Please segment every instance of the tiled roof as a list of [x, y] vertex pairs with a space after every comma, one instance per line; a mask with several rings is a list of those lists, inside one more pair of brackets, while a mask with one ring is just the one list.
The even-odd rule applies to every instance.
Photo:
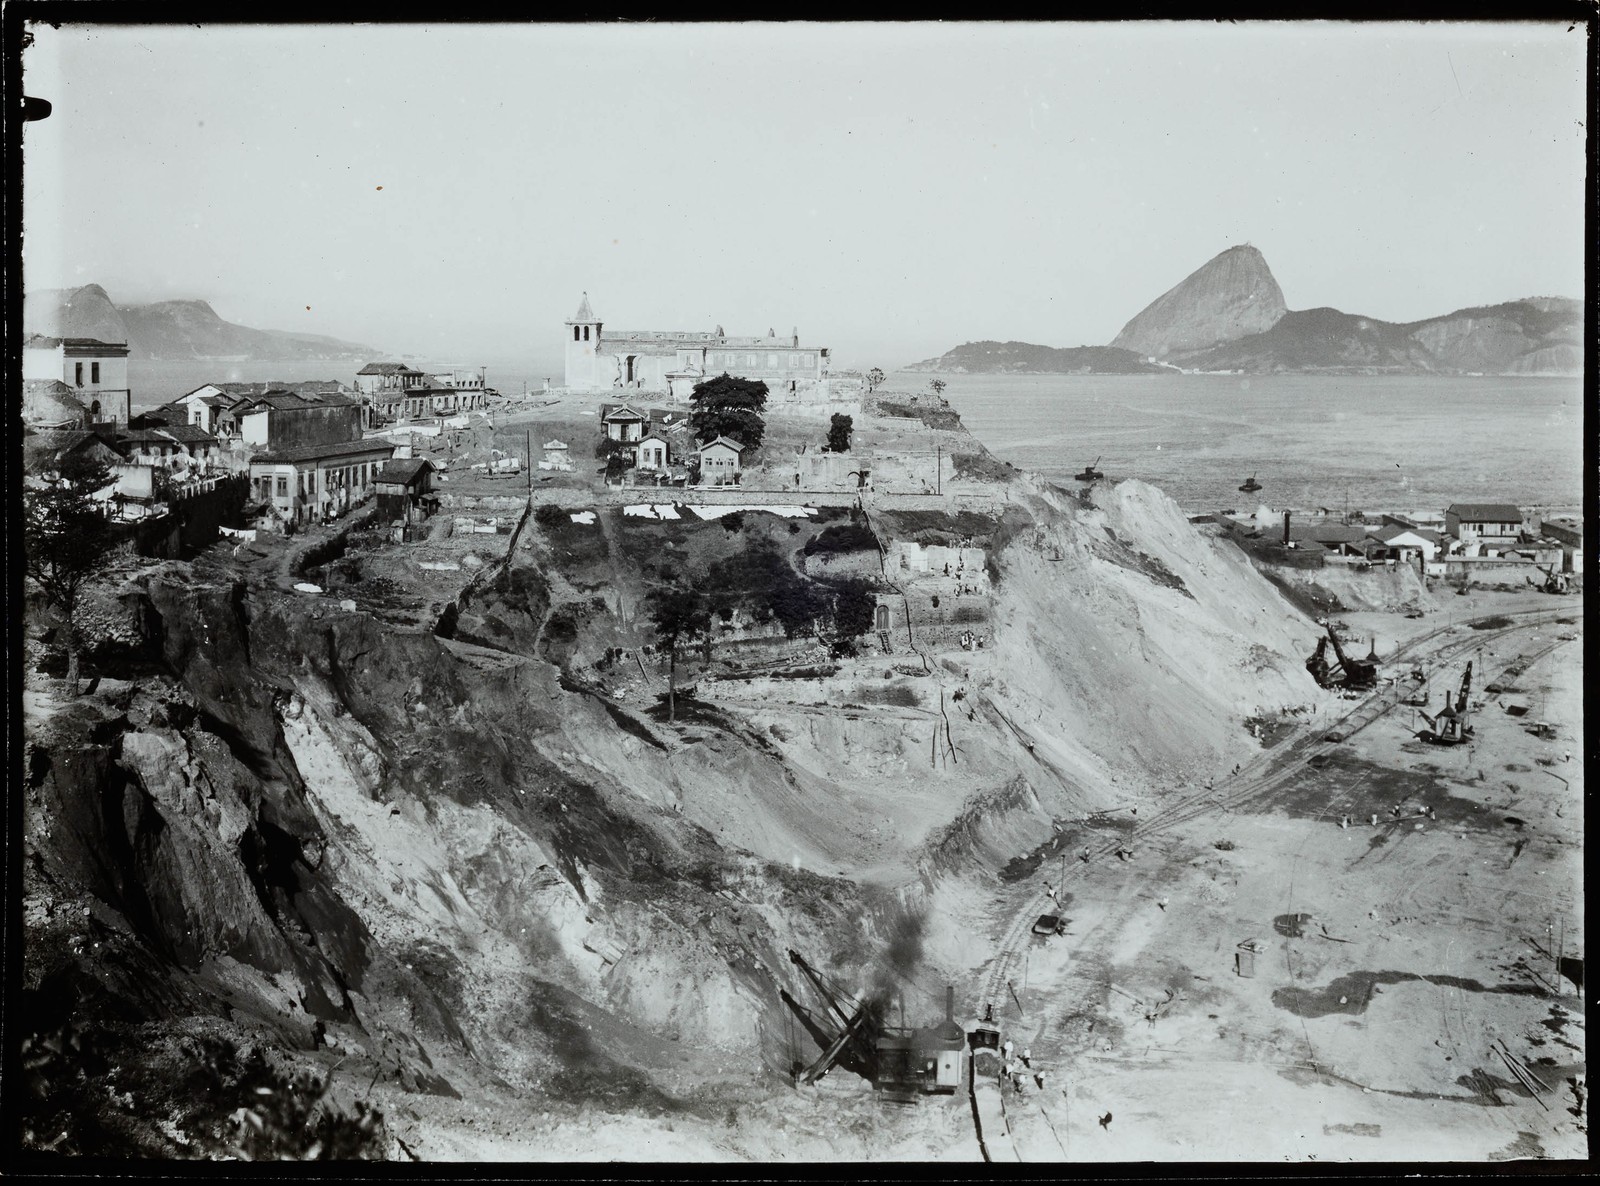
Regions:
[[86, 412], [85, 406], [67, 385], [58, 380], [25, 380], [23, 386], [21, 416], [25, 422], [40, 423], [80, 423]]
[[1522, 511], [1512, 504], [1492, 504], [1458, 503], [1450, 506], [1446, 513], [1456, 515], [1458, 519], [1471, 522], [1520, 522], [1522, 518]]
[[427, 458], [391, 459], [383, 465], [374, 479], [379, 482], [410, 485], [420, 476], [433, 468], [431, 463]]
[[719, 437], [700, 446], [696, 451], [702, 453], [718, 445], [725, 445], [740, 453], [746, 447], [741, 443], [724, 436]]
[[250, 458], [251, 462], [284, 463], [317, 460], [326, 458], [383, 451], [392, 454], [394, 446], [390, 442], [372, 439], [309, 445], [253, 454]]
[[602, 421], [614, 419], [632, 419], [645, 420], [649, 418], [630, 407], [628, 404], [601, 404], [601, 417]]
[[1369, 531], [1368, 535], [1383, 542], [1388, 543], [1403, 535], [1410, 535], [1428, 542], [1436, 544], [1440, 542], [1441, 538], [1436, 532], [1423, 528], [1400, 525], [1390, 525]]
[[105, 448], [120, 455], [122, 451], [98, 432], [78, 429], [32, 431], [24, 440], [23, 446], [25, 469], [35, 470], [59, 457], [92, 441], [97, 441]]
[[362, 375], [419, 374], [424, 373], [401, 362], [372, 362], [365, 365], [357, 374]]

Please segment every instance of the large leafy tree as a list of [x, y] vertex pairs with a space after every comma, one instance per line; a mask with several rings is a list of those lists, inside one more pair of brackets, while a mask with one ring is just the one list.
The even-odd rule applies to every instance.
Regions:
[[691, 396], [690, 428], [696, 439], [703, 442], [725, 435], [750, 448], [759, 447], [764, 435], [763, 411], [768, 397], [768, 388], [764, 381], [735, 378], [726, 374], [696, 383]]
[[832, 413], [826, 447], [828, 451], [839, 453], [849, 452], [853, 430], [853, 417], [843, 413]]
[[108, 554], [116, 541], [116, 532], [95, 495], [116, 480], [108, 463], [83, 449], [60, 456], [42, 475], [42, 481], [24, 490], [23, 509], [24, 568], [62, 618], [62, 633], [68, 660], [67, 679], [68, 695], [78, 695], [79, 649], [76, 616], [82, 591], [91, 578], [104, 568]]
[[646, 597], [649, 614], [658, 638], [667, 645], [669, 654], [668, 721], [675, 721], [676, 660], [680, 644], [700, 634], [709, 634], [711, 626], [711, 609], [706, 597], [697, 589], [678, 583], [673, 583], [651, 591]]
[[868, 371], [866, 378], [867, 393], [871, 394], [879, 386], [884, 382], [885, 378], [884, 372], [880, 368], [874, 367]]

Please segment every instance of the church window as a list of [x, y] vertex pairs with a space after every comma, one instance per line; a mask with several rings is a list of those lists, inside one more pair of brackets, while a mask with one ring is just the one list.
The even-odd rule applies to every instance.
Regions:
[[583, 330], [583, 339], [586, 341], [590, 340], [590, 327], [584, 325]]
[[575, 326], [573, 328], [574, 341], [580, 341], [580, 331], [579, 327]]

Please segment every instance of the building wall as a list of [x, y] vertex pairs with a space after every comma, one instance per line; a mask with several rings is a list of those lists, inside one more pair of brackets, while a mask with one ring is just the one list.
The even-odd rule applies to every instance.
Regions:
[[281, 517], [299, 523], [321, 521], [332, 512], [347, 509], [372, 494], [376, 486], [376, 473], [392, 453], [388, 445], [368, 453], [299, 462], [252, 462], [250, 468], [250, 489], [254, 498], [273, 507]]

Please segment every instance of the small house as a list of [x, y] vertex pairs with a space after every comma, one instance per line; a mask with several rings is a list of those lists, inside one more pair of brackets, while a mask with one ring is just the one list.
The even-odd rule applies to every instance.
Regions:
[[720, 436], [703, 445], [695, 451], [700, 461], [699, 485], [722, 485], [737, 484], [740, 472], [740, 457], [745, 445], [724, 436]]
[[667, 440], [661, 435], [653, 431], [638, 441], [635, 452], [636, 469], [643, 470], [661, 471], [667, 469], [670, 459], [670, 449]]
[[600, 411], [601, 422], [607, 439], [629, 442], [637, 442], [644, 436], [650, 418], [625, 404], [620, 405], [602, 404]]
[[435, 467], [425, 457], [388, 461], [378, 470], [375, 480], [375, 488], [379, 520], [384, 523], [399, 521], [406, 524], [417, 522], [431, 514], [438, 499], [432, 492], [432, 475]]

